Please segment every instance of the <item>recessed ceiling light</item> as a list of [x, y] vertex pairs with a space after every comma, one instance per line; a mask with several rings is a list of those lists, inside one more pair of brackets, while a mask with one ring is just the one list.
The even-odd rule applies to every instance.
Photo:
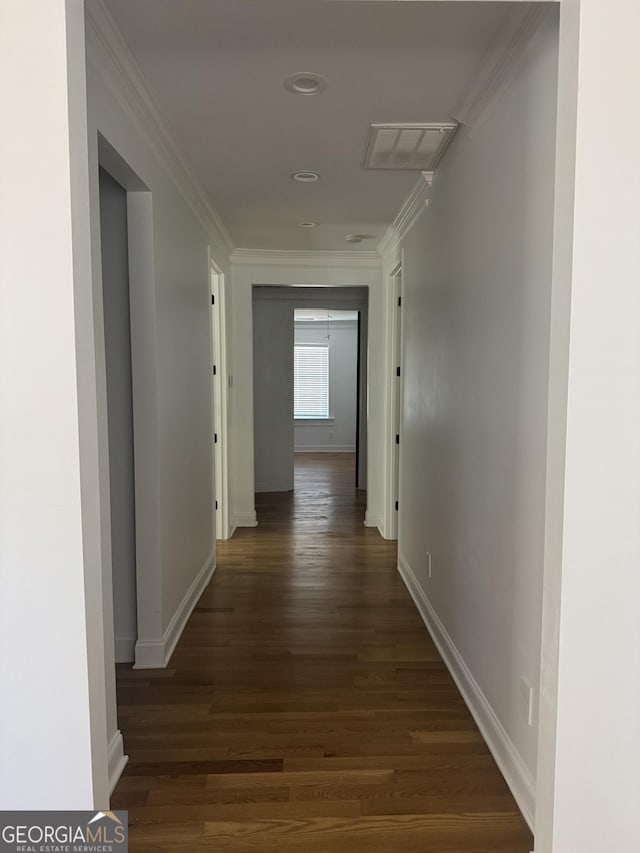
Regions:
[[284, 81], [284, 86], [286, 90], [294, 94], [302, 95], [306, 96], [318, 94], [326, 89], [328, 85], [328, 81], [322, 75], [312, 72], [297, 72], [287, 76]]
[[297, 223], [299, 227], [304, 228], [312, 228], [316, 227], [318, 223], [317, 222], [309, 221], [303, 221]]
[[300, 171], [294, 172], [291, 176], [292, 179], [299, 182], [314, 182], [318, 180], [320, 176], [318, 173], [312, 171], [306, 170], [302, 170]]

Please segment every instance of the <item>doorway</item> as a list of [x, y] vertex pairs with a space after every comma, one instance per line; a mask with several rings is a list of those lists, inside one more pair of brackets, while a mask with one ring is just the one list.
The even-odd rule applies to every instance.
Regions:
[[390, 410], [392, 443], [390, 457], [390, 461], [393, 510], [390, 531], [392, 539], [398, 539], [399, 515], [401, 434], [402, 412], [402, 272], [402, 266], [398, 265], [391, 275], [393, 306], [392, 345], [393, 361], [393, 372]]
[[210, 260], [211, 312], [211, 338], [213, 427], [214, 453], [213, 485], [215, 520], [215, 535], [217, 540], [229, 539], [229, 494], [228, 471], [228, 428], [231, 405], [231, 387], [228, 376], [227, 363], [225, 312], [225, 277], [218, 267]]
[[294, 360], [293, 383], [294, 407], [294, 455], [296, 470], [303, 463], [305, 454], [325, 455], [340, 463], [343, 470], [351, 472], [352, 486], [364, 488], [365, 481], [361, 478], [358, 464], [360, 413], [359, 390], [367, 384], [359, 380], [360, 315], [359, 310], [294, 308]]
[[361, 492], [363, 508], [366, 489], [367, 429], [367, 337], [368, 289], [364, 287], [344, 288], [253, 286], [254, 433], [255, 490], [258, 494], [291, 492], [295, 490], [299, 465], [310, 463], [312, 454], [318, 465], [338, 462], [342, 470], [350, 471], [351, 488]]
[[100, 225], [102, 260], [103, 306], [107, 404], [107, 422], [110, 498], [112, 571], [115, 656], [116, 663], [132, 662], [135, 657], [135, 644], [138, 636], [137, 615], [134, 448], [133, 425], [133, 396], [130, 311], [127, 191], [101, 166], [99, 173]]

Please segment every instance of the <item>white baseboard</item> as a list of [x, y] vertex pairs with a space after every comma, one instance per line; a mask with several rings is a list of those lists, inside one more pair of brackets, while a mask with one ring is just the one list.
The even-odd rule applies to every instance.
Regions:
[[355, 453], [356, 449], [354, 445], [335, 445], [330, 444], [326, 445], [306, 445], [298, 447], [295, 447], [295, 453], [343, 453]]
[[398, 554], [398, 570], [428, 630], [489, 748], [519, 807], [532, 832], [534, 831], [536, 790], [535, 781], [515, 746], [436, 613], [403, 555]]
[[108, 775], [109, 793], [111, 794], [120, 778], [125, 767], [128, 761], [128, 756], [124, 754], [123, 737], [119, 729], [112, 737], [108, 745]]
[[365, 526], [373, 528], [377, 528], [381, 535], [384, 539], [384, 527], [382, 519], [378, 516], [375, 516], [367, 510], [364, 521]]
[[232, 531], [239, 527], [254, 527], [258, 526], [257, 516], [255, 510], [247, 513], [236, 513], [232, 520], [231, 527]]
[[156, 640], [138, 640], [135, 649], [135, 660], [134, 669], [144, 669], [165, 668], [168, 663], [187, 622], [194, 608], [215, 571], [215, 550], [213, 550], [192, 583], [160, 639]]
[[135, 655], [136, 635], [121, 635], [115, 637], [115, 663], [129, 663], [135, 661]]

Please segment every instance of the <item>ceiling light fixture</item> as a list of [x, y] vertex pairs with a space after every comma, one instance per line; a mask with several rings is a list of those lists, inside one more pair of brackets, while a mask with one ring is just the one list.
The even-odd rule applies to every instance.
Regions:
[[284, 86], [286, 90], [293, 94], [306, 96], [318, 94], [326, 89], [328, 85], [328, 81], [321, 75], [314, 72], [296, 72], [286, 77], [284, 81]]
[[318, 173], [308, 170], [300, 170], [302, 171], [297, 171], [291, 174], [291, 178], [296, 181], [301, 182], [313, 182], [317, 181], [321, 177]]
[[318, 223], [313, 221], [303, 221], [297, 223], [298, 227], [310, 229], [311, 228], [317, 227]]

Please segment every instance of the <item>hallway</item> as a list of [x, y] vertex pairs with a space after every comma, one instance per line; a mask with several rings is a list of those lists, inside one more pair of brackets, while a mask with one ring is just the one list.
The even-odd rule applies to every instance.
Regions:
[[129, 808], [131, 851], [210, 851], [318, 853], [500, 853], [529, 853], [533, 841], [497, 768], [428, 635], [395, 568], [395, 545], [363, 526], [364, 496], [353, 488], [353, 456], [345, 454], [303, 454], [297, 457], [294, 493], [257, 495], [259, 528], [239, 530], [231, 541], [218, 544], [218, 567], [213, 580], [195, 610], [167, 670], [118, 670], [119, 718], [130, 760], [112, 799], [112, 808]]

